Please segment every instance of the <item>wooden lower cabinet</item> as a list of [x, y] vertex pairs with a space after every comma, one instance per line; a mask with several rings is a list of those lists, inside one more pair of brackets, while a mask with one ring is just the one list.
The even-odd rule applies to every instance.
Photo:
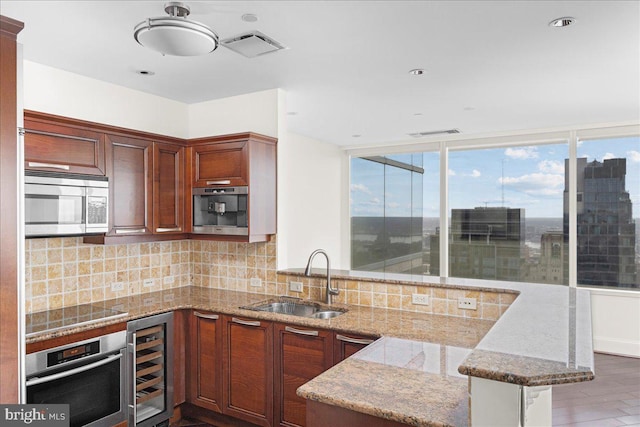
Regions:
[[277, 324], [275, 328], [275, 393], [274, 400], [276, 426], [306, 426], [306, 400], [296, 395], [296, 389], [328, 369], [333, 365], [333, 333], [329, 331]]
[[261, 426], [268, 427], [273, 426], [273, 323], [266, 321], [228, 316], [223, 316], [224, 337], [223, 348], [223, 413]]
[[307, 403], [307, 427], [406, 427], [408, 424], [401, 423], [346, 409], [310, 400]]
[[335, 332], [334, 335], [335, 338], [334, 343], [334, 365], [349, 357], [376, 340], [375, 337], [350, 334], [344, 334]]
[[197, 310], [193, 310], [189, 317], [189, 378], [187, 401], [194, 405], [217, 412], [222, 412], [222, 320], [219, 314]]

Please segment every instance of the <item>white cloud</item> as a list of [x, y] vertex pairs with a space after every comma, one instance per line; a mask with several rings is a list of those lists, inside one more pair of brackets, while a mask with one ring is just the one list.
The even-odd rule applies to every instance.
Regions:
[[505, 155], [510, 158], [517, 159], [521, 159], [538, 158], [538, 152], [536, 147], [524, 147], [520, 148], [507, 148], [505, 151]]
[[525, 194], [532, 195], [549, 196], [562, 194], [564, 187], [564, 179], [563, 175], [556, 174], [534, 173], [515, 177], [505, 177], [504, 179], [500, 178], [498, 181], [506, 186], [510, 187], [514, 190], [524, 192]]
[[456, 174], [456, 172], [454, 170], [450, 169], [448, 171], [448, 175], [451, 176], [455, 176]]
[[474, 169], [471, 174], [470, 176], [476, 178], [481, 176], [480, 170], [479, 172], [477, 169]]
[[558, 174], [564, 174], [564, 162], [551, 160], [544, 160], [538, 163], [538, 168], [541, 172], [545, 173]]
[[612, 154], [614, 153], [607, 152], [603, 157], [602, 159], [604, 160], [616, 158], [616, 155]]
[[640, 162], [640, 152], [638, 151], [633, 150], [631, 151], [627, 151], [626, 153], [627, 157], [631, 162], [638, 163]]
[[357, 191], [362, 192], [368, 194], [372, 194], [371, 190], [369, 190], [367, 186], [363, 184], [351, 184], [351, 188], [350, 186], [351, 191]]
[[380, 203], [380, 199], [375, 197], [371, 199], [370, 198], [369, 204], [374, 205], [379, 205]]
[[395, 202], [391, 202], [387, 204], [387, 207], [393, 209], [395, 209], [399, 207], [400, 205], [399, 203]]

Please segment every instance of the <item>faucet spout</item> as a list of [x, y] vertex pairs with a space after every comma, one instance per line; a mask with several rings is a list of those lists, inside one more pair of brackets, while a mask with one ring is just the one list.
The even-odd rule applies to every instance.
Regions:
[[322, 249], [318, 249], [313, 251], [309, 258], [304, 274], [306, 276], [311, 276], [312, 262], [314, 258], [317, 254], [321, 254], [325, 256], [327, 263], [327, 268], [326, 272], [327, 278], [326, 290], [325, 301], [328, 304], [332, 304], [332, 295], [339, 295], [339, 288], [332, 288], [331, 285], [330, 260], [328, 255], [326, 251]]

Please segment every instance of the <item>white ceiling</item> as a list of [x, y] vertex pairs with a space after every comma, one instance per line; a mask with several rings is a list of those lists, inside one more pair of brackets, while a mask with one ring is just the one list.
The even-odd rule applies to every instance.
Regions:
[[[289, 128], [295, 132], [344, 146], [383, 143], [410, 139], [408, 133], [455, 128], [466, 134], [640, 120], [640, 1], [190, 1], [191, 19], [211, 26], [222, 39], [257, 29], [290, 48], [250, 60], [223, 47], [208, 55], [197, 57], [164, 57], [137, 44], [132, 37], [133, 27], [147, 17], [165, 16], [164, 1], [48, 1], [0, 0], [0, 13], [26, 23], [18, 39], [24, 46], [24, 59], [187, 103], [193, 103], [280, 87], [288, 92], [287, 104]], [[562, 29], [547, 26], [552, 19], [570, 15], [578, 20], [574, 26]], [[260, 20], [250, 24], [240, 19], [244, 13], [255, 13]], [[418, 78], [407, 73], [413, 68], [424, 68], [426, 73]], [[154, 70], [155, 76], [145, 77], [136, 74], [137, 70]]]

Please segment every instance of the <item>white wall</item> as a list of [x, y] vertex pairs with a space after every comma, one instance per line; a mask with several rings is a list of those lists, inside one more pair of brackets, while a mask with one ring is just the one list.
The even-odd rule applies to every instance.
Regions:
[[116, 126], [181, 138], [187, 138], [187, 105], [179, 102], [141, 92], [29, 61], [24, 61], [24, 108], [47, 113]]
[[637, 291], [591, 290], [593, 339], [595, 351], [616, 354], [640, 357], [640, 296]]
[[278, 89], [264, 91], [188, 105], [188, 126], [189, 138], [197, 138], [218, 135], [230, 134], [250, 131], [273, 137], [278, 137]]
[[[341, 238], [343, 231], [341, 222], [342, 198], [342, 189], [345, 184], [342, 167], [346, 154], [335, 145], [324, 143], [286, 130], [286, 115], [282, 113], [279, 121], [278, 148], [278, 268], [304, 268], [311, 252], [319, 248], [325, 249], [329, 255], [332, 263], [331, 268], [349, 268], [342, 264], [342, 245]], [[285, 111], [286, 94], [281, 90], [279, 104], [280, 112]], [[325, 266], [324, 260], [316, 260], [314, 266], [321, 267]]]

